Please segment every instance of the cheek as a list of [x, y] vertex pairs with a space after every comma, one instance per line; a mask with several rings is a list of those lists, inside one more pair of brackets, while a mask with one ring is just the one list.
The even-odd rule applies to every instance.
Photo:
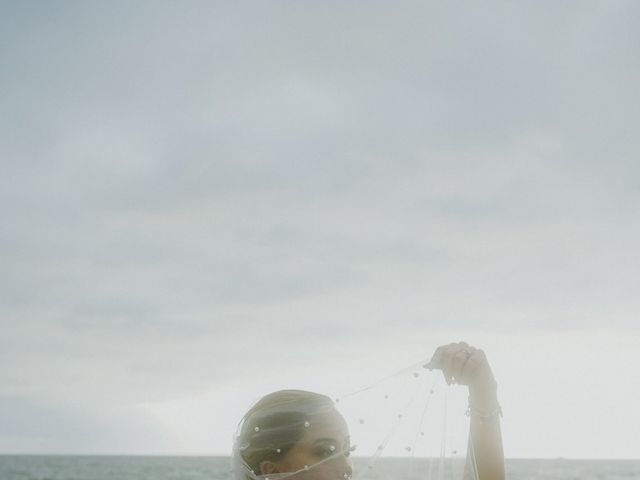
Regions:
[[289, 453], [280, 463], [282, 471], [287, 472], [291, 472], [300, 470], [304, 469], [305, 465], [311, 466], [319, 461], [312, 455], [306, 451], [290, 451]]
[[352, 469], [352, 463], [350, 458], [342, 456], [339, 456], [317, 465], [313, 470], [317, 473], [313, 478], [318, 479], [343, 480], [343, 476], [346, 474], [350, 476]]
[[[343, 480], [341, 475], [351, 471], [351, 459], [343, 457], [337, 458], [321, 463], [322, 459], [315, 455], [301, 452], [296, 455], [292, 455], [287, 461], [281, 463], [281, 471], [286, 472], [301, 471], [289, 480]], [[303, 470], [305, 465], [311, 466], [308, 471]]]
[[314, 467], [305, 472], [301, 472], [299, 476], [295, 476], [300, 480], [343, 480], [337, 478], [337, 475], [335, 466], [330, 465], [330, 461], [326, 463], [322, 464]]

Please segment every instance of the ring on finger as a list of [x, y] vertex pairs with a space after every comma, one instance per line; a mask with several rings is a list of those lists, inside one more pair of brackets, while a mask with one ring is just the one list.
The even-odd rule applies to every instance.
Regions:
[[473, 354], [474, 353], [471, 349], [467, 348], [463, 348], [454, 354], [454, 356], [457, 356], [461, 354], [461, 353], [465, 355], [465, 361], [469, 359]]
[[473, 352], [469, 349], [465, 348], [465, 349], [461, 351], [465, 354], [465, 358], [460, 367], [460, 376], [462, 376], [464, 372], [466, 366], [470, 359], [473, 355]]

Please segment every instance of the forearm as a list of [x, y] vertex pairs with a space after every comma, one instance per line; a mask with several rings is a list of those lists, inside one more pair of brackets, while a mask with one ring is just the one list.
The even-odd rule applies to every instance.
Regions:
[[469, 386], [470, 418], [469, 449], [464, 477], [476, 480], [501, 480], [505, 479], [504, 462], [500, 424], [500, 409], [497, 399], [497, 385], [485, 354], [483, 350], [473, 347], [464, 342], [458, 342], [438, 347], [431, 359], [424, 367], [431, 369], [435, 368], [441, 369], [447, 384], [456, 383]]
[[[501, 480], [505, 479], [504, 459], [500, 423], [501, 412], [496, 393], [495, 382], [490, 388], [470, 389], [470, 407], [469, 411], [470, 417], [469, 448], [466, 470], [477, 471], [477, 480]], [[469, 476], [469, 472], [465, 472], [465, 478], [474, 478]]]

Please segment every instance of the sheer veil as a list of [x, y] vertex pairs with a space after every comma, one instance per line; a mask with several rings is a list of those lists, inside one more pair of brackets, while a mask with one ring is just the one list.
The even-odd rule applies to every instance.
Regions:
[[[465, 415], [467, 399], [465, 388], [446, 385], [440, 373], [422, 368], [426, 361], [420, 361], [349, 392], [337, 392], [333, 397], [296, 390], [283, 391], [265, 396], [250, 409], [240, 422], [233, 439], [232, 464], [235, 480], [279, 480], [290, 477], [302, 480], [322, 478], [318, 473], [330, 462], [350, 456], [353, 463], [353, 473], [344, 474], [345, 480], [373, 480], [392, 477], [401, 480], [478, 480], [472, 441], [468, 440], [469, 420]], [[276, 461], [303, 438], [306, 430], [336, 411], [346, 420], [351, 440], [346, 444], [340, 442], [326, 444], [321, 457], [293, 471], [264, 473], [260, 466], [260, 461]]]

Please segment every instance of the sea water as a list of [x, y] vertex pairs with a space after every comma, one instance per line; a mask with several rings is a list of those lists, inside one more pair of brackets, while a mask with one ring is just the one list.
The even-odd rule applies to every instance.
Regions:
[[[231, 480], [231, 464], [229, 457], [119, 456], [20, 456], [0, 455], [0, 480]], [[507, 478], [511, 480], [544, 480], [567, 479], [594, 480], [623, 480], [640, 479], [640, 460], [582, 460], [548, 459], [507, 459], [506, 464]], [[368, 480], [406, 480], [419, 479], [428, 480], [429, 459], [380, 459], [371, 475], [365, 475]], [[445, 466], [443, 476], [447, 480], [460, 479]], [[356, 473], [364, 467], [363, 460], [355, 458], [354, 469]]]

